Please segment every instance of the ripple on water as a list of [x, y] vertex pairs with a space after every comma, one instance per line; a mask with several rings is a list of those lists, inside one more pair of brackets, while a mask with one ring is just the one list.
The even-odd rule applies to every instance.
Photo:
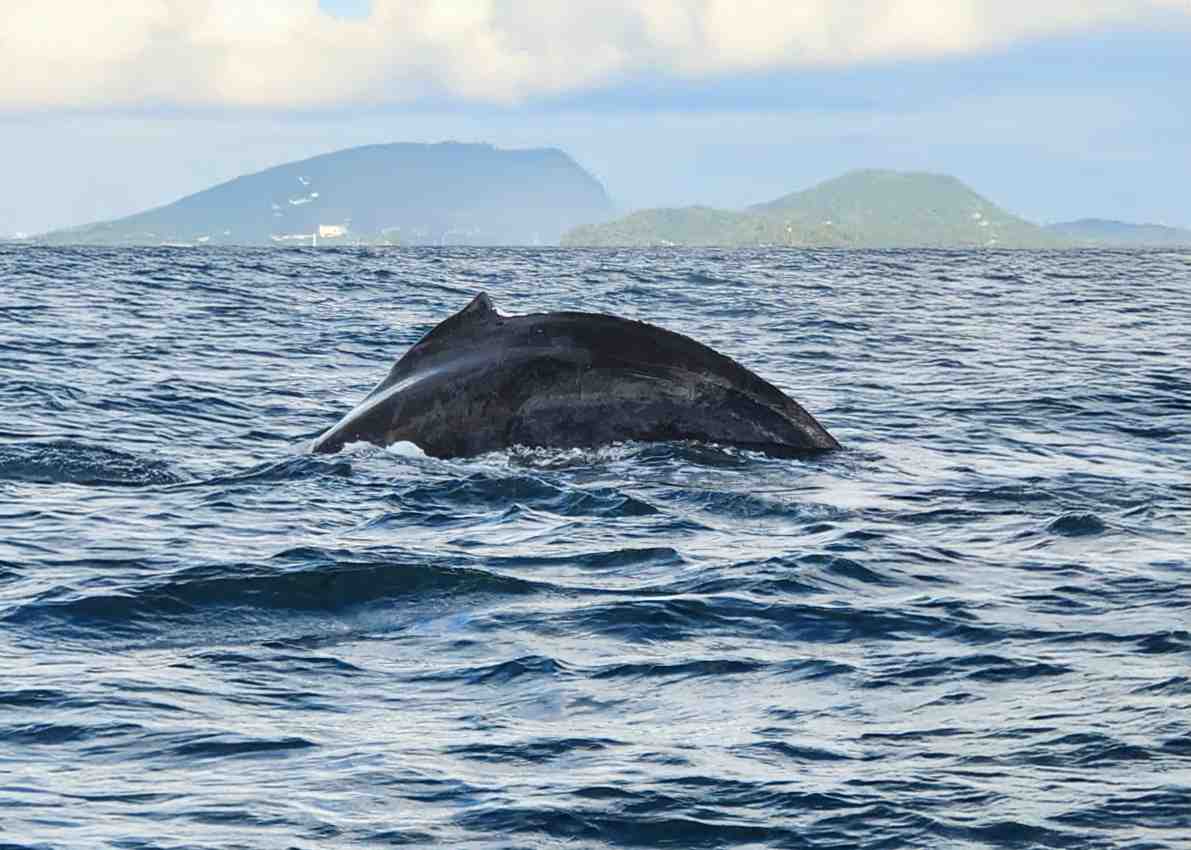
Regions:
[[[1191, 266], [1176, 252], [404, 249], [115, 249], [0, 246], [0, 410], [0, 773], [0, 843], [15, 847], [516, 847], [1181, 848], [1191, 832], [1188, 529], [1191, 525], [1187, 327], [1191, 327]], [[697, 443], [622, 444], [563, 452], [522, 447], [456, 462], [358, 444], [335, 456], [310, 456], [305, 447], [383, 376], [403, 350], [482, 287], [509, 313], [572, 308], [644, 318], [711, 343], [794, 395], [846, 444], [843, 452], [804, 461]]]
[[182, 479], [165, 461], [105, 447], [68, 440], [58, 440], [49, 442], [0, 444], [0, 480], [18, 481], [43, 484], [57, 484], [146, 486], [174, 483]]

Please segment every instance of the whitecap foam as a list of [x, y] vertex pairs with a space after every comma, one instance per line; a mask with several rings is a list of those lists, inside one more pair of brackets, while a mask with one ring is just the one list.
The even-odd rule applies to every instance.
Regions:
[[402, 457], [413, 458], [424, 458], [428, 455], [419, 446], [412, 442], [408, 441], [399, 441], [389, 445], [385, 449], [386, 452]]

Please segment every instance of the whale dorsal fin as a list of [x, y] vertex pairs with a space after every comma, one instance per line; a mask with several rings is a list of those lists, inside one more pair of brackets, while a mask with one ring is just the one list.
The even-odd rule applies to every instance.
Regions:
[[489, 296], [481, 291], [469, 304], [458, 312], [442, 322], [425, 335], [408, 353], [415, 354], [424, 351], [444, 343], [455, 335], [461, 333], [467, 335], [482, 328], [488, 324], [499, 320], [500, 315], [496, 310]]
[[497, 313], [496, 312], [493, 302], [486, 292], [479, 292], [467, 306], [460, 311], [459, 316], [480, 317], [486, 318]]
[[481, 335], [490, 323], [497, 323], [502, 319], [487, 293], [480, 292], [463, 309], [441, 322], [428, 332], [395, 363], [387, 377], [369, 395], [373, 395], [389, 386], [418, 367], [423, 358], [448, 348], [456, 341], [460, 341], [474, 335]]
[[441, 331], [443, 336], [457, 331], [476, 328], [497, 320], [499, 316], [491, 299], [486, 292], [479, 292], [463, 309], [440, 324], [432, 333], [436, 335]]

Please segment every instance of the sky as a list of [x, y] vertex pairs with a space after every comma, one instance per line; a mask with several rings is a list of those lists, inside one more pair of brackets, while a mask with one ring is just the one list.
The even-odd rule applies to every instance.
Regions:
[[731, 208], [765, 201], [861, 166], [951, 173], [1011, 212], [1042, 223], [1091, 216], [1191, 227], [1191, 0], [526, 0], [0, 0], [0, 236], [43, 231], [131, 214], [267, 166], [361, 144], [398, 141], [480, 141], [504, 147], [560, 147], [601, 180], [620, 209], [700, 203]]

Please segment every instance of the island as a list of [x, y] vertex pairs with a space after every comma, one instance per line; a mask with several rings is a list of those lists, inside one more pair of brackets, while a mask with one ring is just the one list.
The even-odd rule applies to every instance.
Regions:
[[1114, 220], [1094, 218], [1087, 218], [1057, 223], [1047, 226], [1047, 230], [1073, 243], [1087, 247], [1191, 247], [1191, 230], [1157, 224], [1137, 224]]
[[863, 248], [1165, 248], [1191, 246], [1191, 229], [1090, 218], [1042, 226], [1010, 213], [953, 176], [928, 172], [860, 169], [737, 211], [701, 205], [644, 209], [619, 216], [604, 186], [565, 152], [555, 148], [510, 150], [484, 144], [444, 142], [436, 144], [395, 143], [352, 148], [277, 166], [225, 182], [160, 207], [115, 220], [89, 224], [22, 239], [20, 243], [115, 245], [270, 245], [274, 246], [427, 245], [618, 247], [750, 247], [773, 246]]
[[1008, 213], [951, 175], [868, 169], [853, 171], [803, 190], [737, 211], [697, 207], [643, 210], [616, 220], [576, 227], [564, 235], [563, 244], [577, 246], [629, 246], [666, 245], [739, 247], [772, 245], [881, 248], [900, 247], [961, 247], [1046, 248], [1067, 246], [1071, 243], [1061, 235]]
[[608, 219], [614, 210], [604, 186], [566, 154], [554, 148], [507, 150], [488, 145], [446, 142], [435, 144], [398, 143], [357, 147], [289, 163], [237, 178], [154, 209], [118, 219], [47, 233], [36, 239], [51, 244], [320, 245], [371, 243], [390, 244], [557, 245], [562, 234], [579, 225]]

